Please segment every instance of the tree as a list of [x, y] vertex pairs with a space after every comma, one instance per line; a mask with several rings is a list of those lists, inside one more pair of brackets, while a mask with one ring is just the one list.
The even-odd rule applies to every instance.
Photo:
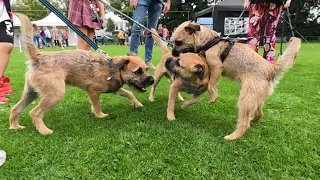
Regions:
[[[43, 5], [37, 0], [17, 0], [12, 6], [12, 10], [15, 12], [21, 12], [28, 16], [29, 17], [31, 21], [36, 20], [42, 19], [48, 15], [50, 11]], [[59, 6], [56, 1], [50, 0], [48, 1], [54, 5], [52, 6], [58, 7], [60, 7]], [[61, 10], [61, 8], [59, 8], [57, 9]]]
[[115, 29], [115, 25], [113, 21], [112, 19], [111, 21], [110, 17], [108, 20], [107, 18], [107, 26], [106, 30], [108, 31], [112, 31], [111, 32]]

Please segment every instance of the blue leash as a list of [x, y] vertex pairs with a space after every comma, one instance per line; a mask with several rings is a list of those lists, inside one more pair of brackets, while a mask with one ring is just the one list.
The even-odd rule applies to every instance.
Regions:
[[107, 55], [108, 60], [111, 64], [112, 63], [112, 59], [109, 57], [108, 57], [107, 53], [98, 47], [96, 43], [95, 43], [90, 39], [74, 25], [70, 22], [68, 18], [67, 18], [51, 4], [46, 0], [39, 0], [42, 4], [52, 12], [58, 17], [65, 23], [66, 23], [69, 28], [70, 28], [79, 36], [91, 46], [95, 51], [101, 53], [99, 54]]

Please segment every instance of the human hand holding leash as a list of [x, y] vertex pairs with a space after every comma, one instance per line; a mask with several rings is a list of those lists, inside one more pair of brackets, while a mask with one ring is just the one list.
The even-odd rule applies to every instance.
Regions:
[[130, 0], [130, 6], [134, 8], [135, 9], [136, 9], [138, 0]]
[[290, 6], [291, 2], [291, 0], [287, 0], [285, 4], [284, 3], [284, 8], [288, 8]]
[[171, 3], [170, 0], [169, 0], [165, 2], [163, 10], [163, 14], [169, 13], [167, 12], [169, 11], [171, 7]]
[[244, 8], [245, 9], [249, 9], [250, 5], [250, 0], [244, 0], [244, 6], [243, 4]]

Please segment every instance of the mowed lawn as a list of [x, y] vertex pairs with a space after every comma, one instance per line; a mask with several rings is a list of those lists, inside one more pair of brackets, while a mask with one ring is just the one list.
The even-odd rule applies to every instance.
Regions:
[[[221, 78], [218, 85], [219, 97], [215, 105], [209, 105], [207, 92], [203, 95], [199, 103], [184, 109], [180, 108], [181, 101], [176, 103], [176, 121], [166, 121], [166, 112], [169, 87], [168, 81], [163, 79], [157, 89], [155, 102], [149, 102], [150, 87], [146, 93], [133, 92], [145, 107], [139, 109], [133, 109], [127, 99], [113, 94], [102, 94], [100, 99], [104, 112], [109, 114], [109, 118], [103, 119], [95, 118], [91, 111], [87, 95], [82, 91], [76, 88], [69, 88], [62, 102], [53, 109], [44, 117], [44, 123], [55, 132], [50, 136], [42, 136], [36, 130], [28, 113], [36, 105], [38, 101], [30, 105], [20, 119], [20, 123], [27, 126], [24, 130], [18, 131], [9, 130], [8, 120], [10, 108], [19, 101], [24, 86], [25, 56], [15, 48], [6, 74], [11, 77], [14, 95], [10, 96], [11, 103], [4, 105], [0, 105], [0, 149], [7, 151], [7, 161], [0, 169], [0, 179], [138, 179], [292, 179], [320, 179], [320, 43], [313, 43], [314, 49], [304, 42], [296, 63], [284, 77], [276, 89], [274, 94], [266, 101], [264, 108], [265, 115], [259, 122], [251, 124], [250, 128], [243, 138], [233, 141], [227, 141], [222, 138], [235, 130], [237, 119], [237, 101], [240, 88], [238, 84], [226, 78]], [[111, 55], [125, 55], [130, 47], [111, 46], [102, 47]], [[154, 61], [156, 65], [161, 55], [160, 50], [156, 47], [154, 53]], [[143, 49], [141, 45], [139, 53], [143, 56]], [[183, 97], [192, 97], [184, 93]], [[50, 50], [62, 50], [58, 48]], [[128, 90], [132, 88], [125, 86]]]

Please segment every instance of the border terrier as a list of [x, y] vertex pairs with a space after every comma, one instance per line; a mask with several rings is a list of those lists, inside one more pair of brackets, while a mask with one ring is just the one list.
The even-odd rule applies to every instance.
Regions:
[[28, 66], [26, 74], [24, 90], [20, 101], [11, 109], [11, 113], [9, 119], [10, 129], [22, 129], [25, 127], [20, 125], [18, 120], [21, 114], [31, 102], [32, 102], [40, 95], [40, 103], [33, 109], [29, 113], [36, 128], [40, 134], [45, 135], [53, 133], [53, 131], [46, 127], [42, 119], [46, 113], [62, 100], [66, 89], [66, 85], [77, 87], [87, 92], [90, 101], [92, 105], [92, 111], [96, 117], [101, 118], [108, 116], [108, 114], [104, 114], [101, 110], [99, 99], [100, 93], [116, 93], [121, 96], [127, 97], [135, 108], [143, 106], [135, 97], [132, 92], [126, 90], [121, 87], [125, 84], [132, 85], [138, 90], [144, 92], [148, 86], [153, 84], [153, 77], [147, 73], [147, 67], [143, 60], [137, 57], [121, 56], [117, 56], [113, 58], [113, 62], [109, 62], [108, 58], [98, 53], [79, 51], [41, 52], [36, 48], [32, 40], [32, 28], [31, 23], [28, 17], [20, 13], [16, 13], [22, 24], [21, 29], [21, 34], [23, 46], [26, 50], [26, 55], [28, 58]]
[[[247, 45], [242, 43], [235, 43], [231, 49], [223, 62], [220, 56], [229, 45], [229, 41], [221, 41], [206, 51], [206, 60], [210, 70], [210, 80], [208, 85], [208, 89], [210, 96], [210, 101], [214, 102], [218, 96], [217, 94], [216, 85], [221, 75], [228, 77], [241, 83], [241, 87], [240, 96], [238, 101], [239, 115], [237, 127], [234, 132], [224, 137], [227, 140], [233, 140], [242, 137], [250, 126], [250, 120], [257, 121], [264, 115], [262, 110], [264, 102], [268, 96], [272, 95], [274, 89], [277, 83], [279, 82], [286, 71], [293, 66], [301, 45], [301, 39], [297, 38], [291, 38], [287, 47], [283, 55], [282, 54], [276, 64], [272, 64], [267, 61]], [[209, 42], [214, 40], [219, 37], [216, 32], [198, 24], [192, 23], [189, 21], [181, 24], [172, 35], [171, 40], [174, 42], [173, 55], [177, 55], [181, 52], [196, 52]]]
[[[205, 54], [203, 50], [199, 54], [193, 53], [186, 53], [182, 54], [178, 57], [173, 57], [172, 54], [167, 47], [160, 38], [154, 35], [157, 34], [156, 30], [152, 29], [152, 35], [157, 45], [160, 47], [162, 54], [161, 60], [156, 69], [154, 75], [154, 83], [151, 90], [149, 98], [150, 101], [154, 101], [155, 95], [155, 90], [162, 77], [165, 76], [173, 83], [170, 86], [169, 100], [168, 101], [167, 116], [168, 120], [175, 120], [174, 110], [176, 97], [183, 102], [180, 108], [184, 108], [190, 105], [194, 104], [198, 102], [201, 94], [207, 90], [207, 86], [209, 79], [209, 68], [205, 60]], [[192, 99], [184, 100], [180, 94], [181, 91], [194, 95]]]

